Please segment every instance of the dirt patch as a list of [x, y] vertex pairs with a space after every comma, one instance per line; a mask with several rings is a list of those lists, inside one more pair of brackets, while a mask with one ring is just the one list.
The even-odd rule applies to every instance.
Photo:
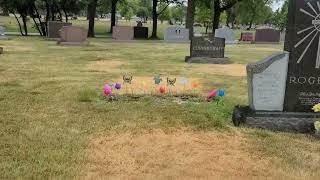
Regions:
[[97, 61], [91, 62], [91, 63], [87, 65], [87, 69], [91, 71], [95, 71], [106, 72], [116, 73], [121, 72], [121, 66], [125, 64], [124, 63], [120, 61], [112, 60], [100, 60], [102, 61]]
[[229, 76], [234, 76], [241, 77], [246, 76], [246, 67], [245, 65], [237, 64], [224, 65], [212, 64], [205, 64], [207, 65], [199, 64], [201, 65], [196, 65], [196, 66], [192, 68], [194, 72], [206, 73], [211, 74]]
[[269, 161], [260, 157], [259, 154], [253, 154], [251, 145], [245, 137], [238, 135], [182, 131], [167, 133], [160, 131], [154, 131], [142, 134], [134, 135], [129, 133], [123, 134], [109, 135], [92, 140], [89, 149], [89, 160], [85, 165], [84, 179], [213, 179], [246, 179], [269, 178], [276, 176], [275, 169]]

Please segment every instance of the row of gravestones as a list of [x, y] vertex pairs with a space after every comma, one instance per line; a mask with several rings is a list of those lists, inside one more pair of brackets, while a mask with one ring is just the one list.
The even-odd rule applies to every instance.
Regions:
[[74, 26], [73, 27], [71, 23], [60, 22], [56, 21], [50, 21], [48, 22], [47, 33], [47, 38], [50, 40], [57, 40], [58, 44], [65, 45], [86, 45], [88, 44], [87, 37], [88, 32], [85, 28]]

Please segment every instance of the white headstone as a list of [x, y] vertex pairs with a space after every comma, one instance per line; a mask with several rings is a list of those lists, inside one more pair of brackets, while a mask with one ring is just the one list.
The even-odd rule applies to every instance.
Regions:
[[235, 39], [235, 35], [233, 30], [227, 27], [223, 27], [225, 28], [216, 29], [215, 33], [215, 37], [223, 38], [225, 39], [225, 43], [228, 44], [233, 44], [238, 42]]
[[285, 94], [287, 73], [288, 69], [289, 53], [280, 53], [269, 57], [264, 60], [260, 61], [255, 64], [251, 64], [247, 66], [248, 80], [249, 93], [249, 97], [250, 105], [251, 109], [258, 111], [283, 111], [284, 100]]
[[0, 39], [7, 39], [7, 36], [5, 34], [5, 30], [6, 30], [5, 26], [1, 25], [0, 26]]
[[166, 31], [165, 35], [164, 40], [170, 42], [190, 42], [189, 37], [189, 30], [181, 27], [170, 27], [166, 29]]

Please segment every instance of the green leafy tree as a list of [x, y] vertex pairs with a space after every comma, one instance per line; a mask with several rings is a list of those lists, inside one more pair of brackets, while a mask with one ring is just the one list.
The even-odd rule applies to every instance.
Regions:
[[263, 24], [267, 22], [272, 16], [272, 10], [270, 6], [272, 2], [271, 0], [244, 0], [241, 2], [236, 6], [237, 20], [240, 24], [246, 24], [248, 25], [248, 29], [251, 29], [253, 24]]
[[159, 8], [160, 7], [162, 9], [166, 8], [165, 9], [158, 17], [158, 18], [161, 22], [162, 25], [163, 23], [163, 21], [167, 20], [167, 21], [171, 20], [172, 16], [171, 8], [169, 7], [165, 8], [165, 4], [160, 4]]
[[181, 22], [181, 25], [183, 21], [186, 16], [187, 11], [187, 7], [186, 6], [182, 4], [183, 5], [174, 6], [172, 9], [171, 7], [172, 17], [176, 22], [179, 21]]
[[273, 24], [282, 31], [285, 29], [288, 17], [288, 7], [289, 3], [288, 0], [285, 0], [285, 1], [281, 9], [278, 9], [274, 14], [272, 18], [272, 24]]

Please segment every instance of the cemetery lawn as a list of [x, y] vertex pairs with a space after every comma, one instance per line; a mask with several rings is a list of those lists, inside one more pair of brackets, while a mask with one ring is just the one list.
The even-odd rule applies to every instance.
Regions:
[[[282, 45], [254, 45], [248, 44], [227, 46], [226, 56], [231, 58], [233, 65], [200, 65], [184, 63], [184, 58], [188, 54], [189, 44], [168, 44], [158, 41], [139, 41], [132, 43], [115, 43], [108, 39], [102, 38], [90, 39], [89, 47], [57, 46], [54, 42], [45, 40], [39, 37], [11, 37], [8, 41], [0, 41], [0, 46], [4, 47], [5, 53], [0, 56], [0, 179], [45, 179], [49, 178], [66, 179], [75, 178], [108, 179], [213, 179], [209, 177], [251, 179], [269, 178], [274, 179], [317, 179], [320, 175], [320, 142], [312, 137], [298, 134], [275, 133], [268, 131], [232, 127], [231, 114], [235, 104], [247, 104], [245, 65], [282, 50]], [[151, 80], [155, 74], [163, 74], [163, 79], [168, 75], [172, 77], [184, 77], [196, 79], [201, 83], [197, 93], [204, 95], [213, 88], [225, 88], [226, 96], [221, 103], [190, 102], [181, 104], [168, 99], [145, 97], [137, 101], [120, 101], [108, 102], [103, 98], [102, 90], [105, 83], [120, 81], [124, 73], [134, 74], [134, 80]]]

